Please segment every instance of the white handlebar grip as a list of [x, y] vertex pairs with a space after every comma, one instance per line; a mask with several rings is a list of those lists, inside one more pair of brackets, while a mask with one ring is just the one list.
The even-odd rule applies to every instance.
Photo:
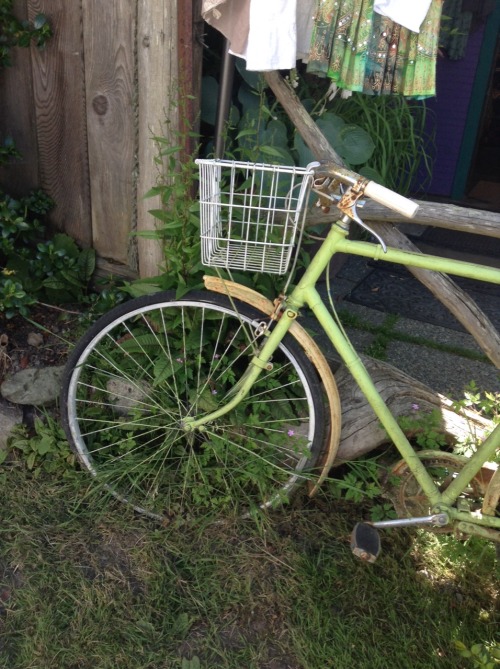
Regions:
[[413, 201], [394, 192], [389, 189], [374, 182], [369, 182], [363, 191], [368, 197], [381, 204], [409, 218], [413, 218], [418, 210], [419, 205]]

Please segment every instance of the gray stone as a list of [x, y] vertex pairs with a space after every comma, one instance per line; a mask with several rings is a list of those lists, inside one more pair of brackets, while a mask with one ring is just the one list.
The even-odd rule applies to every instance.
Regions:
[[0, 387], [0, 392], [3, 397], [12, 403], [26, 405], [42, 406], [54, 403], [60, 394], [61, 382], [64, 366], [57, 367], [35, 368], [29, 368], [21, 371], [6, 379]]
[[13, 429], [17, 424], [22, 423], [23, 415], [22, 417], [22, 412], [18, 407], [0, 403], [0, 451], [6, 448], [8, 439]]
[[107, 381], [106, 388], [110, 395], [110, 400], [114, 405], [116, 413], [119, 415], [125, 416], [129, 414], [131, 409], [135, 408], [140, 406], [148, 396], [148, 393], [151, 389], [150, 385], [142, 381], [134, 382], [118, 378]]

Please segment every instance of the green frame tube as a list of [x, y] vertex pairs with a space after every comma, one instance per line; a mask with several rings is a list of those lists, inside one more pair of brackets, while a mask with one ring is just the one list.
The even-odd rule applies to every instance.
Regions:
[[500, 424], [487, 438], [443, 494], [439, 492], [421, 460], [411, 445], [375, 386], [365, 366], [351, 343], [336, 323], [315, 287], [318, 280], [335, 253], [341, 252], [364, 257], [500, 284], [500, 270], [462, 261], [390, 248], [385, 252], [379, 244], [347, 239], [348, 230], [339, 223], [333, 226], [302, 277], [285, 302], [283, 313], [242, 379], [227, 404], [202, 419], [186, 421], [185, 430], [196, 429], [228, 412], [246, 396], [262, 370], [266, 368], [274, 353], [302, 307], [309, 307], [347, 367], [383, 426], [425, 493], [433, 510], [448, 513], [450, 518], [500, 529], [500, 518], [485, 516], [472, 517], [465, 512], [450, 508], [465, 487], [500, 446]]

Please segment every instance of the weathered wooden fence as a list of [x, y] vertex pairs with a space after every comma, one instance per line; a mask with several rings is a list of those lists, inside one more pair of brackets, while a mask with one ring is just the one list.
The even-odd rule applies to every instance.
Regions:
[[166, 117], [176, 127], [179, 90], [191, 93], [193, 77], [201, 62], [192, 30], [197, 0], [25, 0], [14, 0], [15, 12], [19, 18], [34, 18], [40, 11], [49, 17], [54, 34], [44, 49], [16, 49], [13, 53], [13, 66], [0, 71], [0, 134], [12, 135], [23, 156], [22, 160], [0, 170], [0, 186], [19, 195], [34, 187], [42, 187], [56, 202], [50, 219], [54, 227], [71, 235], [84, 246], [93, 246], [97, 251], [102, 269], [119, 274], [148, 276], [158, 273], [163, 257], [158, 243], [135, 238], [130, 232], [153, 228], [155, 219], [147, 212], [159, 205], [142, 197], [157, 181], [156, 151], [152, 136], [161, 133]]

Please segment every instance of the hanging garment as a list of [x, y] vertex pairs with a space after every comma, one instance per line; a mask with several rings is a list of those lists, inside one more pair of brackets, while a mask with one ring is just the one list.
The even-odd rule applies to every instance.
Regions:
[[296, 0], [250, 0], [250, 22], [248, 38], [246, 49], [241, 55], [246, 61], [248, 70], [263, 71], [286, 69], [291, 69], [295, 67], [297, 54], [296, 39], [297, 32], [296, 23]]
[[418, 33], [410, 31], [384, 16], [374, 12], [374, 0], [318, 0], [307, 71], [314, 74], [330, 77], [338, 88], [370, 94], [399, 94], [410, 97], [423, 98], [435, 95], [435, 73], [442, 0], [433, 0]]
[[316, 0], [297, 0], [297, 60], [301, 60], [307, 62], [309, 54], [314, 23]]
[[374, 0], [374, 11], [388, 18], [402, 26], [414, 32], [419, 32], [422, 24], [428, 12], [432, 0]]
[[224, 35], [227, 39], [229, 43], [231, 52], [236, 54], [245, 52], [249, 32], [250, 10], [250, 0], [203, 0], [201, 12], [203, 19]]
[[313, 26], [313, 17], [316, 0], [202, 0], [202, 17], [211, 25], [222, 33], [229, 40], [229, 52], [245, 59], [247, 69], [253, 71], [264, 71], [295, 68], [297, 59], [306, 58], [309, 51]]

